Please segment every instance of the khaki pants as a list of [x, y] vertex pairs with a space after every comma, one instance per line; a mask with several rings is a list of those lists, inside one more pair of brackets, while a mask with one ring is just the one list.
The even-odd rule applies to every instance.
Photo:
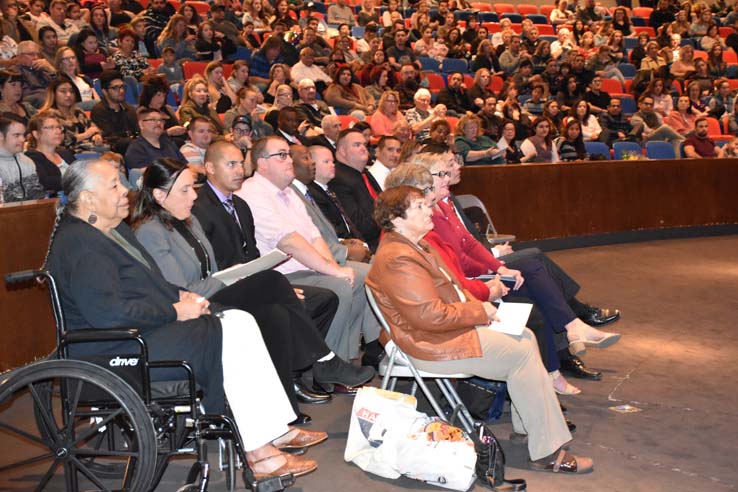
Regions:
[[487, 379], [506, 381], [512, 402], [512, 421], [515, 432], [527, 434], [530, 459], [536, 460], [550, 455], [572, 439], [561, 410], [549, 376], [542, 364], [534, 333], [526, 328], [521, 336], [513, 336], [501, 333], [485, 328], [477, 328], [483, 354], [482, 357], [445, 361], [425, 361], [412, 359], [418, 369], [438, 373], [468, 373]]

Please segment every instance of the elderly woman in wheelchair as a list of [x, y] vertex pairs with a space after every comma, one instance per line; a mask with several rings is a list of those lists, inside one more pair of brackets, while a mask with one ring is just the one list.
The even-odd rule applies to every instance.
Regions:
[[[279, 450], [309, 447], [327, 438], [326, 433], [305, 431], [288, 426], [296, 417], [269, 356], [254, 318], [248, 313], [210, 303], [198, 295], [178, 289], [163, 278], [156, 264], [123, 221], [129, 210], [127, 191], [120, 183], [117, 170], [104, 161], [83, 161], [69, 168], [63, 180], [64, 198], [60, 204], [45, 265], [58, 285], [67, 327], [73, 333], [74, 329], [132, 327], [138, 329], [147, 346], [150, 360], [186, 360], [193, 369], [195, 380], [204, 392], [203, 404], [209, 413], [227, 413], [226, 404], [236, 423], [247, 462], [257, 480], [289, 474], [299, 476], [317, 469], [316, 461]], [[72, 357], [102, 350], [115, 351], [117, 341], [103, 345], [77, 344], [69, 348]]]
[[491, 330], [488, 325], [496, 319], [496, 307], [489, 302], [480, 301], [464, 288], [437, 250], [422, 238], [433, 229], [431, 203], [420, 189], [408, 186], [399, 186], [385, 191], [376, 199], [374, 217], [384, 232], [366, 283], [373, 292], [380, 310], [389, 324], [393, 340], [402, 351], [409, 356], [418, 369], [438, 374], [466, 373], [489, 379], [506, 380], [513, 405], [513, 428], [518, 438], [527, 439], [532, 469], [571, 473], [585, 473], [592, 470], [592, 459], [571, 455], [564, 448], [572, 438], [560, 409], [558, 401], [537, 349], [535, 336], [527, 327], [519, 337]]

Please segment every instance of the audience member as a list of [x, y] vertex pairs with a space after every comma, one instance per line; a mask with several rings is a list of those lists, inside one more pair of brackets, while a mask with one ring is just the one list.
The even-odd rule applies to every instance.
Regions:
[[372, 164], [366, 168], [366, 172], [370, 175], [378, 186], [381, 193], [385, 188], [385, 180], [392, 170], [397, 167], [400, 162], [401, 154], [401, 142], [396, 138], [392, 136], [382, 136], [377, 145], [376, 158]]
[[455, 131], [455, 146], [457, 150], [467, 164], [498, 164], [503, 163], [503, 159], [504, 149], [498, 148], [497, 143], [483, 132], [481, 119], [474, 115], [465, 115], [458, 122]]
[[542, 116], [533, 121], [533, 134], [522, 142], [520, 149], [523, 155], [520, 162], [525, 163], [538, 162], [551, 163], [555, 163], [559, 162], [558, 150], [553, 144], [550, 134], [550, 121]]
[[709, 128], [709, 124], [706, 117], [699, 117], [695, 123], [694, 132], [689, 135], [684, 141], [684, 153], [687, 158], [713, 158], [718, 157], [717, 147], [714, 141], [708, 134]]
[[638, 101], [639, 111], [634, 114], [631, 119], [631, 124], [641, 128], [641, 141], [661, 140], [671, 142], [675, 150], [675, 156], [680, 154], [680, 145], [684, 138], [671, 127], [663, 123], [661, 116], [654, 111], [654, 98], [648, 95], [642, 95]]
[[49, 196], [55, 196], [62, 188], [62, 177], [75, 159], [74, 155], [67, 148], [62, 146], [64, 135], [61, 119], [56, 111], [51, 110], [38, 112], [30, 121], [27, 129], [28, 138], [26, 155], [34, 162], [37, 176], [41, 186]]
[[36, 113], [36, 109], [28, 103], [22, 101], [23, 93], [22, 83], [23, 79], [19, 72], [12, 70], [6, 70], [2, 69], [0, 72], [0, 112], [5, 116], [12, 116], [20, 120], [26, 125], [32, 116]]
[[17, 118], [0, 116], [0, 179], [2, 183], [0, 190], [0, 203], [7, 203], [44, 198], [46, 191], [40, 182], [35, 163], [30, 157], [23, 153], [25, 140], [25, 124]]
[[329, 289], [339, 296], [339, 308], [326, 338], [328, 345], [337, 355], [345, 360], [356, 358], [358, 354], [360, 336], [368, 344], [377, 340], [380, 328], [369, 307], [363, 289], [363, 278], [356, 277], [359, 270], [352, 265], [342, 266], [335, 262], [319, 232], [310, 219], [301, 200], [289, 186], [295, 177], [287, 142], [280, 137], [273, 136], [256, 141], [252, 153], [252, 162], [256, 168], [255, 174], [247, 180], [236, 194], [246, 200], [253, 213], [256, 229], [255, 236], [259, 249], [267, 251], [276, 247], [293, 256], [289, 261], [276, 268], [292, 282], [324, 287]]
[[138, 113], [138, 122], [140, 133], [129, 145], [125, 155], [125, 161], [127, 169], [143, 169], [151, 162], [157, 159], [168, 157], [181, 161], [186, 161], [176, 144], [169, 138], [164, 130], [165, 116], [159, 111], [152, 108], [139, 108]]
[[138, 133], [138, 126], [136, 112], [125, 100], [126, 85], [121, 74], [115, 71], [107, 71], [102, 74], [100, 83], [104, 98], [92, 108], [91, 117], [92, 121], [100, 130], [103, 138], [111, 147], [114, 152], [125, 154], [128, 146]]

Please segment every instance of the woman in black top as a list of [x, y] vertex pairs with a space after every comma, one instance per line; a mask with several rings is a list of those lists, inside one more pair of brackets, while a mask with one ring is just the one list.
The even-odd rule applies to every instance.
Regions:
[[558, 140], [557, 144], [560, 161], [572, 161], [585, 160], [587, 155], [582, 135], [581, 123], [572, 117], [564, 127], [563, 134]]
[[61, 123], [54, 113], [48, 111], [39, 113], [30, 120], [28, 127], [28, 149], [25, 154], [33, 160], [41, 187], [51, 196], [55, 196], [61, 189], [62, 176], [74, 161], [76, 157], [70, 151], [61, 146], [63, 138], [63, 129]]

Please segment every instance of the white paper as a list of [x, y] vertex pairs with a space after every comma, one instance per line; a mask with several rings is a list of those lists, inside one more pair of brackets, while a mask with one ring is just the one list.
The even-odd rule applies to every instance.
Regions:
[[291, 256], [277, 249], [273, 249], [268, 253], [256, 259], [244, 264], [238, 264], [211, 275], [222, 282], [227, 286], [229, 286], [241, 279], [252, 275], [261, 271], [271, 269], [290, 259]]
[[498, 305], [496, 316], [501, 321], [496, 321], [491, 324], [490, 328], [496, 331], [512, 335], [521, 335], [527, 324], [532, 308], [532, 304], [528, 303], [521, 303], [505, 302]]

